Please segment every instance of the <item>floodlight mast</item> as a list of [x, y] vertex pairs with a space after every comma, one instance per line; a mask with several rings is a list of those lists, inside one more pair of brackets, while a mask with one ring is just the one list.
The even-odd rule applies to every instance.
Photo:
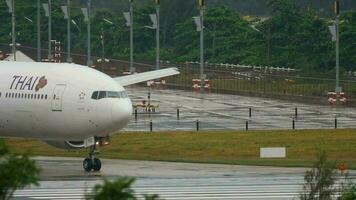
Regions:
[[71, 14], [70, 7], [71, 9], [71, 4], [70, 0], [67, 0], [67, 17], [66, 15], [67, 19], [67, 33], [68, 39], [67, 37], [68, 42], [67, 47], [68, 48], [67, 51], [68, 55], [67, 53], [67, 62], [70, 63], [72, 62], [71, 53]]
[[11, 33], [12, 43], [10, 44], [12, 53], [14, 57], [14, 61], [16, 61], [16, 33], [15, 27], [16, 29], [15, 7], [15, 0], [6, 0], [6, 3], [9, 9], [9, 13], [11, 13], [11, 17], [12, 31]]
[[334, 10], [336, 17], [335, 23], [336, 35], [336, 86], [335, 91], [336, 93], [340, 93], [342, 92], [342, 88], [340, 86], [340, 65], [339, 48], [340, 35], [339, 33], [340, 15], [340, 5], [339, 0], [335, 0]]
[[91, 12], [91, 0], [88, 0], [87, 3], [87, 15], [88, 19], [87, 24], [87, 30], [88, 34], [87, 43], [87, 65], [90, 66], [92, 65], [91, 60], [91, 14], [90, 16]]
[[11, 2], [12, 6], [11, 4], [12, 10], [11, 8], [12, 12], [12, 52], [14, 57], [14, 61], [16, 61], [16, 35], [15, 31], [16, 32], [15, 28], [16, 26], [15, 5], [15, 0], [12, 0]]
[[41, 10], [40, 6], [41, 6], [40, 0], [37, 0], [37, 62], [41, 62], [41, 34], [40, 29], [41, 21], [40, 17], [41, 19], [40, 8]]
[[155, 0], [156, 6], [156, 18], [157, 22], [155, 23], [157, 23], [156, 30], [156, 70], [159, 70], [160, 68], [160, 0]]
[[130, 74], [131, 74], [135, 73], [135, 69], [133, 65], [134, 60], [133, 57], [133, 28], [134, 19], [133, 18], [133, 0], [129, 0], [130, 4], [130, 24], [129, 22], [130, 28], [130, 67], [129, 71], [130, 69]]
[[205, 80], [204, 73], [204, 9], [205, 5], [204, 0], [199, 0], [200, 18], [201, 25], [200, 36], [200, 70], [201, 88], [201, 92], [203, 95], [204, 91], [204, 78]]
[[51, 25], [52, 27], [51, 11], [51, 7], [52, 1], [50, 0], [48, 0], [48, 21], [49, 19], [48, 24], [48, 59], [51, 63], [53, 57], [52, 54], [52, 48], [51, 50], [52, 46], [51, 44], [52, 42], [52, 30]]

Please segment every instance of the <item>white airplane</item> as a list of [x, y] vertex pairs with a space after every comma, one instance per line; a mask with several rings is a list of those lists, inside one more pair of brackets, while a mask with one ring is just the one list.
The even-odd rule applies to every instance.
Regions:
[[64, 63], [60, 64], [27, 62], [12, 62], [0, 61], [0, 136], [5, 137], [36, 138], [44, 141], [53, 146], [60, 148], [82, 148], [89, 147], [89, 155], [83, 162], [84, 171], [99, 171], [101, 167], [101, 160], [95, 157], [95, 146], [106, 142], [109, 137], [123, 128], [128, 124], [132, 114], [132, 103], [123, 87], [141, 82], [179, 74], [177, 68], [171, 68], [113, 78], [86, 66]]

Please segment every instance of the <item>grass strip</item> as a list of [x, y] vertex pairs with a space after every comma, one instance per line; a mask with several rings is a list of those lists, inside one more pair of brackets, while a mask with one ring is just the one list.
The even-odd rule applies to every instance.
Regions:
[[[134, 132], [122, 133], [115, 135], [111, 138], [111, 144], [100, 148], [101, 153], [99, 157], [104, 158], [138, 160], [146, 160], [180, 162], [211, 163], [246, 165], [276, 166], [293, 167], [310, 167], [315, 160], [317, 153], [324, 150], [327, 154], [329, 159], [337, 163], [344, 162], [348, 168], [356, 169], [356, 129], [339, 129], [337, 130], [315, 130], [285, 131], [255, 131], [247, 132], [239, 131], [173, 132], [160, 132], [152, 133]], [[33, 155], [40, 156], [62, 156], [85, 157], [88, 150], [72, 151], [57, 149], [49, 146], [37, 140], [21, 139], [6, 139], [7, 144], [16, 152], [23, 152], [29, 149]], [[263, 159], [259, 158], [259, 151], [261, 147], [287, 147], [287, 158], [283, 159]]]

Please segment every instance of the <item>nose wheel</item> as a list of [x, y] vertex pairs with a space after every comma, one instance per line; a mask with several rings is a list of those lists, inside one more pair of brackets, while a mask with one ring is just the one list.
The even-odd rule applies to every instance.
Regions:
[[95, 157], [96, 156], [94, 155], [99, 153], [94, 150], [96, 150], [95, 145], [94, 145], [90, 147], [89, 155], [88, 157], [84, 159], [83, 163], [83, 167], [86, 172], [95, 171], [95, 172], [100, 171], [102, 165], [100, 159]]

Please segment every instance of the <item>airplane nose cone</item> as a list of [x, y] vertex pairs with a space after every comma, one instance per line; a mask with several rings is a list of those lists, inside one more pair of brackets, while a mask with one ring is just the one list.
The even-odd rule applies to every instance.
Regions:
[[111, 115], [112, 113], [112, 120], [115, 126], [121, 128], [125, 127], [129, 122], [132, 114], [132, 104], [130, 100], [128, 99], [123, 99], [121, 100], [116, 102], [112, 104]]

